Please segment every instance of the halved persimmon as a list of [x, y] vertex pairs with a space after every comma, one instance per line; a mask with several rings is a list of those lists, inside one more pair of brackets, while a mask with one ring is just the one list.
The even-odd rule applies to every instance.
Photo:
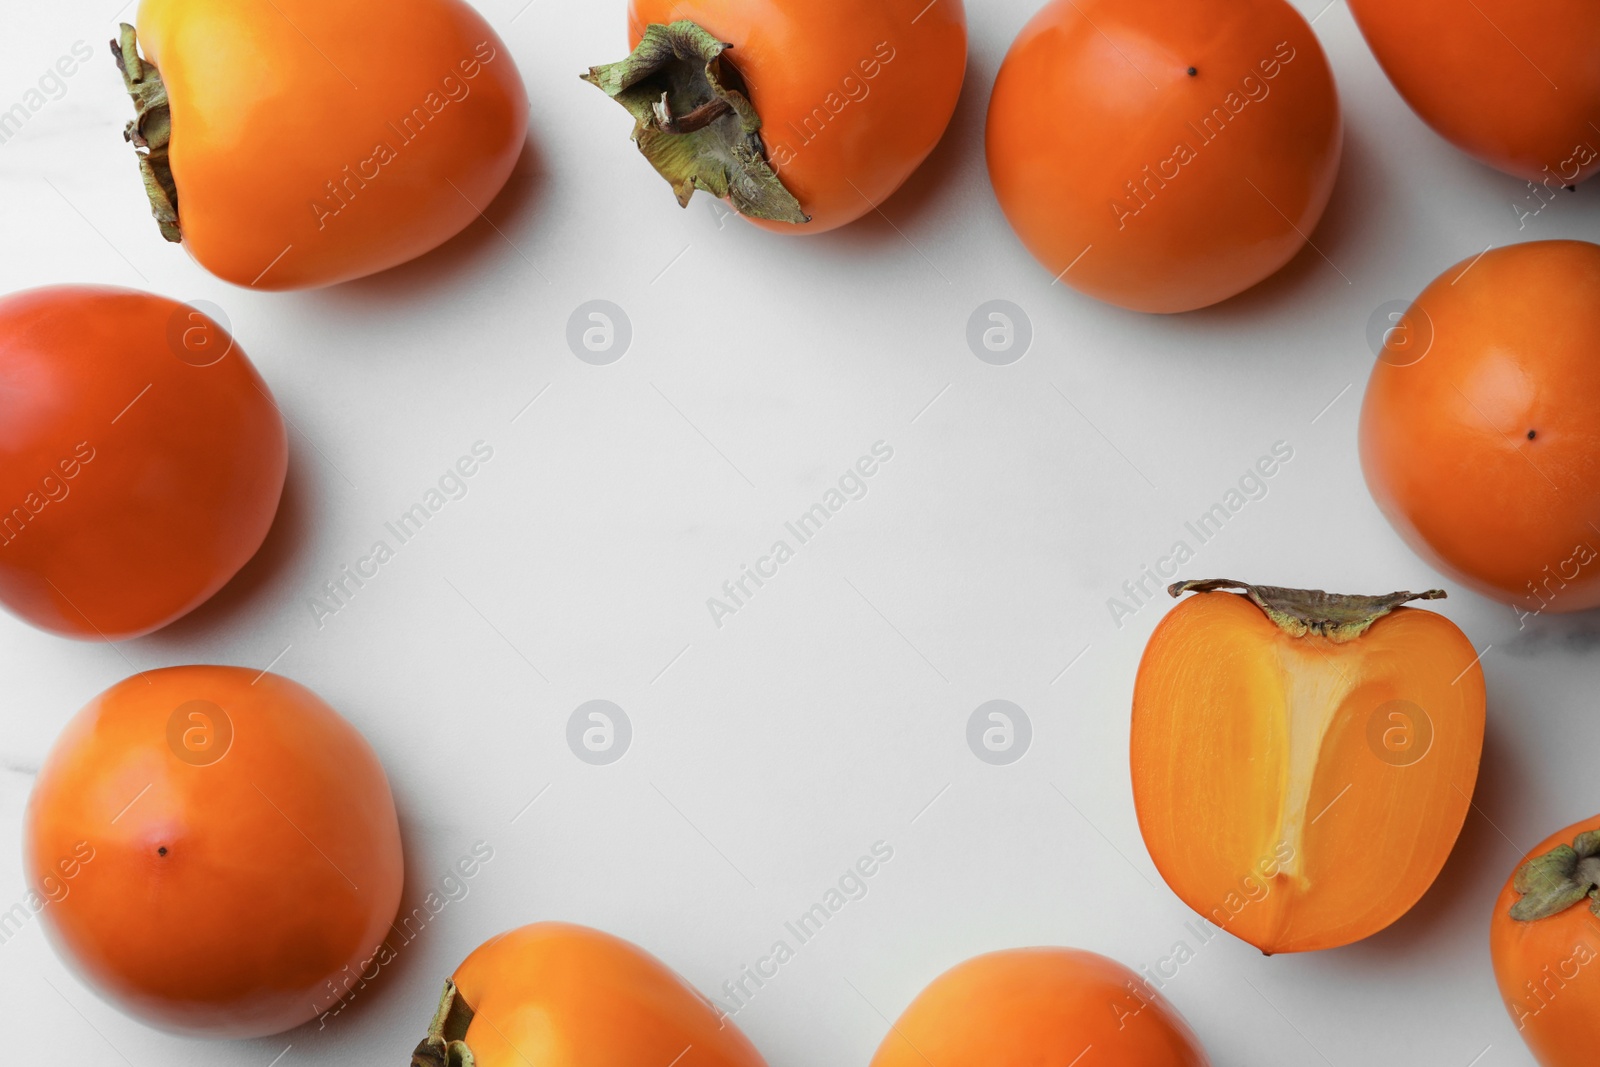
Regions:
[[1372, 935], [1408, 911], [1435, 880], [1461, 829], [1475, 783], [1485, 727], [1485, 687], [1476, 651], [1458, 627], [1437, 613], [1401, 606], [1412, 600], [1444, 597], [1442, 590], [1361, 598], [1211, 579], [1174, 584], [1170, 593], [1199, 592], [1164, 618], [1148, 642], [1138, 673], [1133, 702], [1131, 772], [1139, 824], [1153, 860], [1170, 887], [1204, 918], [1269, 954], [1336, 947]]
[[1600, 1032], [1600, 885], [1600, 816], [1595, 816], [1551, 836], [1534, 849], [1505, 885], [1496, 903], [1490, 930], [1491, 958], [1502, 999], [1526, 1044], [1542, 1067], [1590, 1067], [1595, 1061], [1594, 1039]]

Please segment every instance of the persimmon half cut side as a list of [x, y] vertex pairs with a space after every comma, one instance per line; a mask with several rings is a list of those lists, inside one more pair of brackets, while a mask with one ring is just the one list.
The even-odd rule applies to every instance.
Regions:
[[1132, 782], [1139, 823], [1152, 858], [1169, 886], [1202, 917], [1269, 954], [1322, 949], [1347, 944], [1380, 931], [1409, 910], [1435, 880], [1462, 827], [1476, 780], [1485, 725], [1485, 689], [1476, 651], [1454, 623], [1433, 612], [1401, 606], [1411, 600], [1443, 597], [1443, 591], [1357, 598], [1218, 580], [1175, 584], [1170, 593], [1199, 592], [1163, 618], [1146, 647], [1134, 686], [1131, 748]]
[[1551, 836], [1534, 849], [1506, 883], [1495, 905], [1490, 932], [1491, 957], [1501, 997], [1519, 1033], [1541, 1067], [1590, 1067], [1595, 1061], [1595, 1035], [1600, 1033], [1600, 816], [1595, 816]]

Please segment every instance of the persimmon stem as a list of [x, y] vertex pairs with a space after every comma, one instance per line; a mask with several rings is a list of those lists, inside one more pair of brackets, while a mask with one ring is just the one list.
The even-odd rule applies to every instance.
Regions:
[[1333, 594], [1320, 590], [1307, 590], [1251, 584], [1230, 579], [1209, 579], [1179, 582], [1168, 586], [1168, 593], [1176, 599], [1186, 592], [1238, 591], [1248, 598], [1290, 636], [1320, 635], [1339, 644], [1361, 637], [1380, 617], [1411, 601], [1441, 599], [1447, 596], [1444, 590], [1437, 589], [1420, 592], [1403, 591], [1377, 596]]
[[426, 1038], [414, 1049], [410, 1067], [475, 1067], [475, 1057], [464, 1039], [476, 1013], [461, 996], [453, 981], [447, 978], [435, 1015], [430, 1023]]
[[124, 139], [134, 146], [144, 187], [162, 235], [168, 241], [178, 243], [182, 241], [178, 212], [178, 195], [168, 156], [172, 130], [169, 99], [166, 88], [157, 68], [139, 55], [136, 28], [122, 22], [119, 38], [111, 42], [111, 51], [135, 107], [136, 117], [125, 125]]
[[811, 220], [771, 166], [760, 133], [762, 119], [742, 90], [743, 81], [722, 55], [734, 46], [718, 39], [692, 21], [684, 20], [648, 26], [637, 48], [623, 61], [592, 68], [581, 76], [623, 106], [636, 120], [632, 137], [643, 155], [672, 187], [681, 206], [686, 206], [697, 189], [729, 201], [739, 213], [754, 218], [800, 224]]
[[681, 117], [674, 116], [670, 106], [668, 93], [664, 92], [654, 109], [660, 129], [669, 134], [688, 134], [704, 129], [717, 119], [732, 112], [733, 108], [726, 100], [716, 99], [696, 108], [688, 114]]
[[1520, 897], [1509, 909], [1511, 919], [1522, 922], [1535, 922], [1561, 913], [1588, 899], [1592, 913], [1600, 917], [1600, 831], [1591, 831], [1578, 836], [1572, 846], [1562, 845], [1525, 863], [1514, 875], [1513, 887]]

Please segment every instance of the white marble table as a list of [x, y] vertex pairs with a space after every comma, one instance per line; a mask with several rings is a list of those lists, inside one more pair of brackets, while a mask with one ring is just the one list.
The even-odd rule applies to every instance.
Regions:
[[[975, 0], [969, 85], [946, 143], [881, 216], [825, 238], [788, 242], [727, 219], [703, 201], [681, 213], [627, 143], [627, 119], [575, 75], [622, 52], [621, 0], [486, 0], [539, 103], [524, 164], [484, 222], [421, 262], [334, 291], [274, 296], [218, 283], [157, 236], [119, 132], [128, 108], [108, 53], [113, 2], [10, 5], [0, 40], [0, 108], [84, 40], [93, 56], [0, 150], [1, 291], [70, 280], [132, 285], [221, 305], [295, 424], [288, 499], [263, 555], [213, 603], [163, 633], [116, 647], [64, 642], [0, 617], [0, 911], [23, 896], [19, 824], [33, 773], [64, 720], [133, 667], [212, 661], [274, 668], [313, 687], [367, 732], [391, 771], [409, 851], [408, 905], [419, 903], [480, 840], [494, 856], [343, 1015], [271, 1040], [216, 1046], [151, 1032], [101, 1003], [54, 958], [35, 921], [0, 943], [0, 986], [15, 1060], [138, 1065], [401, 1064], [422, 1032], [442, 978], [466, 951], [505, 927], [556, 916], [600, 926], [645, 944], [715, 996], [879, 841], [894, 850], [870, 883], [736, 1013], [775, 1067], [865, 1064], [891, 1017], [936, 973], [972, 953], [1031, 942], [1076, 944], [1155, 969], [1185, 940], [1195, 953], [1164, 985], [1222, 1065], [1531, 1065], [1496, 997], [1485, 940], [1490, 902], [1522, 849], [1594, 810], [1600, 627], [1592, 617], [1530, 620], [1457, 589], [1442, 607], [1483, 648], [1491, 705], [1484, 773], [1459, 846], [1430, 897], [1390, 930], [1345, 950], [1270, 959], [1223, 935], [1200, 946], [1188, 911], [1158, 880], [1134, 822], [1125, 753], [1133, 670], [1160, 606], [1114, 621], [1107, 604], [1278, 441], [1294, 458], [1197, 555], [1191, 572], [1372, 593], [1439, 582], [1393, 535], [1365, 493], [1353, 445], [1373, 311], [1490, 244], [1557, 235], [1600, 240], [1600, 187], [1592, 183], [1517, 227], [1523, 184], [1472, 164], [1427, 132], [1384, 81], [1342, 3], [1297, 0], [1328, 47], [1347, 109], [1347, 147], [1340, 184], [1312, 251], [1253, 293], [1202, 314], [1156, 320], [1097, 305], [1051, 283], [1010, 234], [987, 187], [980, 142], [989, 83], [1034, 0]], [[495, 453], [469, 486], [338, 612], [314, 612], [317, 592], [479, 440]], [[705, 604], [877, 442], [892, 450], [867, 487], [719, 627]], [[981, 363], [966, 345], [967, 318], [991, 298], [1019, 304], [1035, 330], [1027, 357], [1007, 367]], [[967, 749], [968, 716], [991, 698], [1022, 706], [1034, 731], [1025, 759], [991, 767]], [[583, 763], [566, 744], [568, 717], [589, 700], [614, 701], [631, 721], [631, 749], [608, 767]], [[568, 351], [568, 317], [597, 298], [623, 307], [634, 331], [624, 359], [596, 367]], [[692, 345], [693, 327], [717, 315], [727, 342]], [[589, 251], [628, 236], [636, 253], [600, 260]]]

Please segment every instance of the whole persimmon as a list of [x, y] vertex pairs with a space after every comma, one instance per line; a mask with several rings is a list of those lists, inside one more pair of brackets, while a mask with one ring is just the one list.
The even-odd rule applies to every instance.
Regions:
[[1056, 279], [1103, 301], [1143, 312], [1180, 312], [1205, 307], [1240, 293], [1279, 270], [1304, 247], [1331, 197], [1342, 149], [1342, 118], [1331, 69], [1310, 25], [1284, 0], [1051, 0], [1019, 34], [999, 71], [988, 113], [987, 154], [990, 176], [1001, 207], [1026, 247]]
[[1497, 248], [1456, 264], [1425, 288], [1389, 335], [1369, 380], [1360, 420], [1360, 459], [1373, 499], [1406, 543], [1433, 567], [1488, 597], [1513, 605], [1521, 615], [1584, 610], [1600, 605], [1600, 363], [1595, 342], [1600, 335], [1600, 246], [1580, 241], [1540, 241]]
[[412, 1059], [414, 1067], [585, 1067], [659, 1064], [681, 1067], [765, 1067], [764, 1059], [738, 1028], [706, 998], [655, 957], [629, 942], [598, 930], [560, 922], [540, 922], [503, 933], [472, 951], [446, 983], [438, 1009]]
[[946, 971], [923, 989], [891, 1027], [870, 1062], [873, 1067], [1029, 1067], [1096, 1063], [1132, 1067], [1209, 1067], [1210, 1060], [1183, 1018], [1147, 982], [1128, 968], [1096, 953], [1070, 948], [1043, 947], [1005, 950], [974, 957]]
[[56, 286], [0, 297], [0, 606], [39, 628], [83, 640], [118, 640], [142, 635], [172, 622], [211, 597], [257, 552], [272, 525], [284, 484], [289, 452], [284, 421], [270, 392], [242, 349], [216, 320], [199, 309], [151, 294], [109, 287]]
[[511, 175], [527, 137], [527, 90], [507, 47], [486, 21], [463, 0], [238, 0], [141, 0], [136, 27], [124, 24], [112, 48], [136, 109], [125, 135], [136, 147], [146, 192], [163, 236], [184, 245], [203, 268], [236, 285], [275, 290], [323, 287], [380, 271], [429, 252], [477, 220]]
[[1139, 825], [1152, 859], [1171, 889], [1206, 920], [1269, 954], [1315, 950], [1348, 944], [1387, 927], [1412, 907], [1436, 879], [1462, 827], [1476, 780], [1485, 728], [1485, 687], [1475, 648], [1455, 625], [1437, 613], [1402, 606], [1412, 600], [1444, 597], [1443, 591], [1357, 597], [1210, 579], [1174, 584], [1170, 594], [1197, 593], [1164, 616], [1146, 646], [1134, 687], [1131, 740], [1132, 785]]
[[[192, 1035], [239, 1038], [280, 1033], [337, 1006], [350, 976], [370, 971], [398, 910], [403, 882], [402, 848], [394, 803], [379, 759], [359, 732], [308, 689], [278, 675], [235, 667], [189, 666], [152, 671], [128, 678], [96, 697], [67, 724], [40, 771], [26, 811], [24, 857], [29, 885], [52, 902], [41, 910], [41, 923], [60, 955], [99, 995], [150, 1026]], [[67, 860], [77, 860], [76, 874], [63, 883]]]
[[585, 76], [634, 115], [634, 142], [686, 206], [697, 188], [727, 200], [738, 213], [763, 229], [792, 234], [817, 234], [843, 226], [871, 212], [905, 182], [939, 143], [954, 112], [964, 80], [967, 52], [966, 17], [962, 0], [765, 0], [630, 0], [627, 23], [634, 52], [624, 61], [593, 68]]
[[1600, 879], [1600, 815], [1554, 834], [1533, 850], [1508, 881], [1496, 902], [1490, 928], [1491, 956], [1500, 994], [1517, 1030], [1542, 1067], [1590, 1067], [1595, 1061], [1594, 1040], [1600, 1032]]
[[1474, 0], [1350, 0], [1350, 10], [1379, 63], [1406, 102], [1438, 134], [1483, 163], [1551, 189], [1575, 185], [1600, 170], [1600, 4], [1587, 0]]

